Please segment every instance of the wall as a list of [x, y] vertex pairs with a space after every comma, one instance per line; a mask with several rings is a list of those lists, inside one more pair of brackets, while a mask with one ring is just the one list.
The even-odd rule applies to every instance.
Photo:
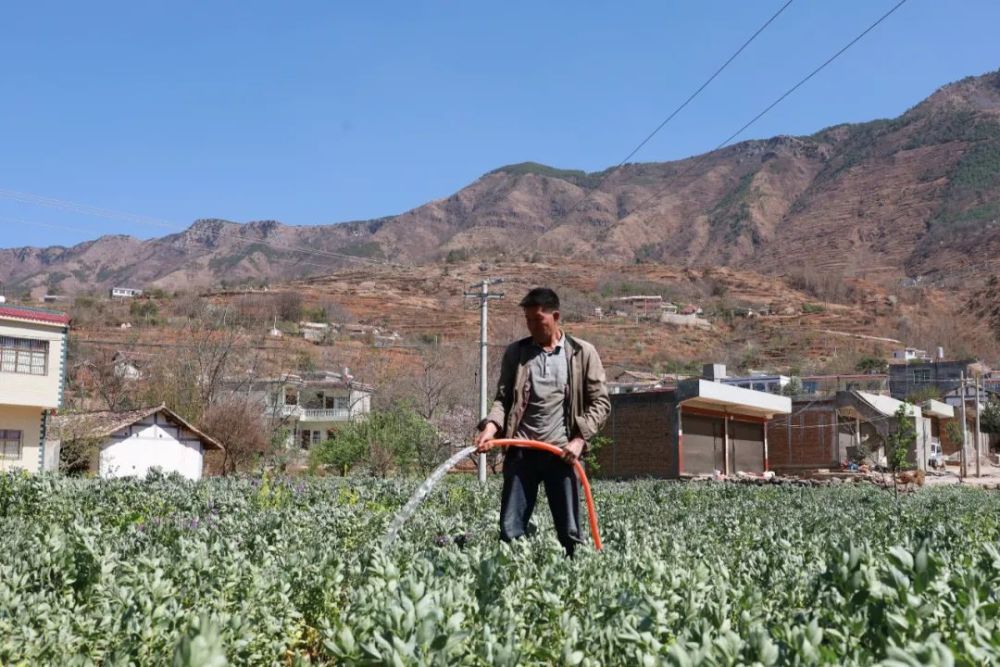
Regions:
[[638, 477], [650, 477], [671, 478], [677, 476], [676, 442], [674, 420], [674, 393], [669, 391], [620, 394], [611, 394], [611, 413], [600, 434], [612, 439], [612, 444], [601, 449], [596, 457], [600, 467], [600, 476], [625, 478]]
[[7, 336], [49, 341], [47, 374], [43, 376], [0, 372], [0, 404], [54, 408], [60, 407], [62, 390], [65, 336], [62, 328], [8, 320], [0, 320], [0, 336]]
[[203, 452], [201, 442], [191, 433], [164, 420], [162, 415], [157, 414], [122, 430], [110, 438], [101, 446], [99, 468], [101, 477], [145, 476], [152, 467], [160, 467], [165, 473], [176, 472], [190, 479], [201, 479], [203, 472]]
[[17, 470], [21, 469], [36, 473], [39, 469], [40, 441], [42, 418], [42, 408], [34, 407], [0, 405], [0, 429], [7, 430], [22, 430], [22, 441], [21, 458], [16, 461], [4, 459], [0, 459], [0, 471]]
[[777, 472], [791, 472], [821, 468], [839, 468], [840, 462], [846, 458], [846, 448], [852, 444], [851, 434], [840, 432], [835, 404], [832, 400], [819, 402], [794, 402], [790, 417], [778, 416], [767, 425], [769, 467]]

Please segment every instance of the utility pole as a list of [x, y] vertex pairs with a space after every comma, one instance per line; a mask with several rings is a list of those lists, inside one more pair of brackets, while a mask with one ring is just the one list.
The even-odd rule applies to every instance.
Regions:
[[967, 462], [967, 453], [966, 449], [967, 445], [966, 397], [966, 383], [965, 374], [963, 371], [960, 376], [961, 414], [962, 445], [960, 463], [960, 477], [964, 479], [968, 475]]
[[980, 401], [980, 380], [981, 376], [977, 372], [975, 387], [975, 429], [974, 433], [975, 443], [975, 463], [976, 477], [981, 477], [981, 435], [980, 426], [981, 428], [980, 415], [981, 408]]
[[[489, 286], [503, 282], [503, 278], [485, 278], [480, 283], [471, 285], [470, 289], [478, 287], [479, 291], [465, 293], [465, 298], [478, 298], [480, 303], [480, 369], [479, 373], [480, 389], [480, 420], [484, 419], [488, 412], [488, 386], [487, 377], [488, 355], [488, 333], [487, 329], [488, 317], [488, 304], [491, 299], [499, 299], [503, 297], [503, 293], [490, 294]], [[486, 483], [486, 453], [480, 453], [478, 463], [478, 475], [480, 483]]]

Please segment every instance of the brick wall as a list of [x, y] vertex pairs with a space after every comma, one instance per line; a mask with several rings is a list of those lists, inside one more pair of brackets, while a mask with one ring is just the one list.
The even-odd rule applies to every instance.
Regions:
[[794, 402], [791, 417], [778, 416], [767, 425], [769, 468], [778, 472], [794, 472], [806, 469], [839, 467], [849, 435], [839, 436], [836, 408], [833, 401], [823, 401], [810, 404], [803, 402]]
[[670, 478], [677, 476], [676, 445], [674, 434], [674, 393], [670, 391], [611, 394], [612, 411], [601, 433], [612, 439], [612, 444], [605, 446], [598, 452], [597, 459], [600, 466], [600, 476], [617, 478], [648, 477]]

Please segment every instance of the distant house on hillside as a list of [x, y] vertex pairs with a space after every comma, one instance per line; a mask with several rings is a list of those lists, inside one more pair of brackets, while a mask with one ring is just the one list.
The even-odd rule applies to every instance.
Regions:
[[51, 438], [47, 446], [57, 451], [63, 447], [72, 447], [84, 456], [81, 465], [105, 478], [128, 476], [144, 477], [151, 469], [157, 468], [166, 473], [175, 472], [191, 480], [201, 479], [204, 473], [204, 453], [210, 450], [223, 450], [221, 443], [196, 428], [164, 405], [155, 407], [123, 412], [101, 411], [57, 416], [52, 418]]
[[140, 289], [121, 287], [113, 287], [110, 291], [110, 298], [134, 298], [142, 296], [144, 292]]
[[329, 438], [340, 426], [351, 421], [366, 418], [371, 408], [372, 387], [356, 381], [345, 367], [341, 372], [321, 371], [282, 375], [277, 377], [254, 379], [249, 386], [239, 389], [254, 398], [260, 405], [263, 415], [270, 420], [284, 423], [287, 428], [286, 448], [307, 450]]
[[0, 471], [19, 469], [34, 472], [51, 468], [57, 460], [44, 448], [49, 411], [62, 405], [66, 373], [66, 360], [69, 317], [64, 314], [41, 309], [0, 305]]

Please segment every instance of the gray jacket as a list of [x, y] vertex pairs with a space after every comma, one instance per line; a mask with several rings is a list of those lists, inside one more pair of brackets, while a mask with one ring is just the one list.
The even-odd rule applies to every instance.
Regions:
[[[610, 400], [607, 392], [605, 371], [598, 354], [593, 345], [581, 339], [572, 337], [564, 333], [568, 367], [568, 379], [567, 396], [564, 408], [568, 438], [581, 437], [587, 442], [598, 433], [610, 413]], [[532, 339], [527, 337], [509, 345], [505, 351], [500, 372], [495, 399], [489, 412], [479, 426], [480, 431], [489, 422], [494, 422], [499, 428], [498, 437], [513, 438], [524, 414], [530, 396], [531, 380], [528, 362]]]

